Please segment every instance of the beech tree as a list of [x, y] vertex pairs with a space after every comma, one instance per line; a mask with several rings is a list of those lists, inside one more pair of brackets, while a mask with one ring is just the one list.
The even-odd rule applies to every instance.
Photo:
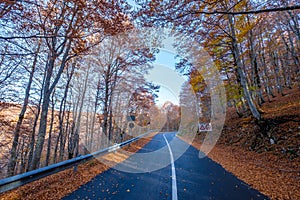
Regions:
[[143, 42], [144, 38], [140, 37], [136, 37], [133, 32], [129, 32], [130, 34], [125, 33], [119, 36], [112, 37], [107, 39], [99, 46], [98, 51], [99, 52], [95, 51], [94, 62], [100, 74], [99, 78], [100, 84], [98, 90], [104, 91], [101, 93], [97, 92], [97, 95], [100, 95], [100, 100], [103, 107], [103, 115], [102, 130], [103, 134], [107, 136], [107, 140], [110, 141], [112, 140], [113, 130], [113, 114], [114, 104], [116, 100], [119, 95], [120, 89], [118, 92], [117, 88], [123, 89], [116, 86], [129, 79], [125, 77], [135, 73], [136, 78], [142, 72], [146, 72], [150, 67], [149, 62], [154, 61], [154, 56], [153, 49], [147, 48]]
[[[86, 51], [96, 43], [98, 43], [101, 38], [94, 38], [102, 35], [99, 35], [113, 30], [117, 32], [122, 27], [113, 27], [118, 23], [111, 24], [111, 21], [105, 18], [109, 17], [114, 20], [120, 22], [124, 21], [124, 17], [116, 14], [120, 11], [117, 7], [108, 4], [104, 8], [102, 2], [97, 2], [91, 3], [74, 1], [66, 2], [61, 2], [53, 1], [42, 7], [37, 7], [36, 11], [39, 17], [38, 21], [42, 22], [41, 28], [45, 36], [51, 35], [51, 37], [45, 39], [49, 50], [46, 67], [46, 76], [43, 91], [43, 98], [39, 129], [35, 149], [32, 160], [31, 169], [36, 169], [39, 165], [45, 137], [47, 122], [47, 117], [49, 105], [49, 100], [50, 96], [58, 82], [65, 68], [67, 62], [74, 57]], [[111, 9], [113, 15], [109, 16], [104, 16], [105, 9]], [[93, 40], [88, 38], [93, 36]]]
[[[48, 111], [50, 104], [50, 98], [66, 68], [68, 62], [79, 55], [86, 53], [95, 45], [99, 43], [105, 35], [110, 35], [117, 34], [127, 29], [125, 21], [129, 18], [125, 15], [126, 9], [126, 3], [122, 2], [112, 3], [97, 1], [91, 2], [73, 1], [61, 2], [49, 0], [45, 2], [28, 1], [24, 2], [5, 1], [1, 3], [0, 9], [2, 24], [5, 24], [5, 34], [0, 37], [1, 40], [14, 47], [10, 49], [2, 51], [1, 52], [5, 59], [10, 55], [15, 57], [29, 55], [37, 55], [36, 51], [32, 51], [23, 44], [32, 39], [41, 38], [42, 50], [39, 56], [45, 58], [44, 69], [43, 73], [45, 78], [43, 79], [41, 101], [41, 113], [37, 115], [36, 121], [39, 125], [37, 140], [35, 140], [35, 135], [33, 131], [29, 156], [30, 164], [28, 164], [30, 169], [36, 169], [39, 165], [44, 144], [46, 132]], [[18, 143], [18, 134], [15, 134], [14, 146], [12, 147], [11, 163], [7, 173], [13, 174], [15, 163], [15, 150]], [[10, 71], [6, 71], [6, 79], [13, 73], [16, 65], [11, 62], [12, 67]], [[13, 27], [20, 31], [15, 33], [11, 31]], [[15, 51], [19, 49], [23, 51]], [[22, 121], [20, 116], [20, 118], [20, 124]]]
[[33, 77], [34, 75], [37, 62], [37, 59], [40, 47], [41, 44], [39, 42], [36, 52], [36, 56], [35, 54], [34, 58], [30, 72], [30, 74], [26, 89], [23, 105], [20, 113], [18, 119], [14, 132], [14, 137], [12, 145], [10, 159], [8, 165], [8, 174], [9, 176], [13, 175], [16, 163], [17, 155], [17, 148], [18, 146], [20, 133], [21, 125], [22, 124], [29, 101], [30, 92], [32, 83], [33, 81]]
[[[267, 8], [260, 7], [260, 2], [248, 1], [244, 1], [234, 1], [230, 2], [226, 1], [205, 2], [187, 1], [183, 2], [175, 1], [168, 3], [161, 1], [144, 1], [140, 3], [141, 7], [140, 11], [137, 16], [147, 25], [157, 26], [168, 25], [180, 32], [195, 38], [195, 40], [202, 44], [214, 59], [217, 65], [228, 68], [228, 64], [233, 65], [232, 69], [219, 69], [225, 72], [233, 72], [235, 77], [235, 81], [241, 89], [237, 94], [242, 97], [241, 102], [246, 104], [251, 113], [257, 120], [261, 120], [261, 114], [258, 105], [263, 103], [261, 89], [261, 82], [266, 82], [260, 79], [258, 65], [258, 56], [254, 53], [254, 49], [256, 40], [253, 30], [259, 21], [259, 14], [271, 16], [273, 12], [287, 12], [294, 13], [299, 7], [293, 0], [286, 4], [282, 3], [271, 5]], [[256, 103], [253, 98], [254, 90], [256, 90], [255, 94], [259, 95], [259, 104]], [[247, 63], [247, 57], [244, 55], [249, 55], [252, 71]], [[253, 72], [252, 81], [249, 78], [248, 70]], [[274, 77], [279, 68], [273, 68]], [[280, 83], [279, 76], [273, 80]], [[277, 61], [272, 63], [274, 66], [278, 65]], [[245, 43], [248, 38], [248, 48]], [[269, 91], [271, 86], [267, 86]], [[249, 48], [251, 50], [246, 53]], [[253, 20], [251, 21], [249, 15]]]

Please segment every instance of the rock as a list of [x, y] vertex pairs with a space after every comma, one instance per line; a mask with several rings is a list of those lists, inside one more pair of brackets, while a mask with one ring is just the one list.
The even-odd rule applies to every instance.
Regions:
[[275, 144], [275, 141], [271, 138], [270, 137], [270, 142], [272, 145]]

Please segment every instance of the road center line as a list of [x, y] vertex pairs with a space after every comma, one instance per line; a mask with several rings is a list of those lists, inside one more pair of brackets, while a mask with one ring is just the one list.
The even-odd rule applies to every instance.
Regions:
[[172, 179], [172, 200], [176, 200], [178, 199], [177, 196], [177, 190], [176, 175], [174, 161], [173, 154], [170, 146], [164, 134], [163, 136], [164, 138], [168, 147], [170, 155], [171, 163]]

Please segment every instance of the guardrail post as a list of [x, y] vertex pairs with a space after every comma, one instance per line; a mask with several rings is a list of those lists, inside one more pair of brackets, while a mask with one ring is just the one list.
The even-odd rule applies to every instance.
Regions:
[[76, 173], [78, 169], [78, 165], [76, 164], [75, 164], [73, 169], [73, 173], [74, 171]]

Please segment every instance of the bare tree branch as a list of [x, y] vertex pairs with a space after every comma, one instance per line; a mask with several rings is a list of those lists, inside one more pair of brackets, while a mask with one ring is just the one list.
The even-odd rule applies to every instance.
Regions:
[[218, 11], [220, 10], [212, 11], [191, 11], [188, 13], [187, 13], [183, 15], [198, 14], [207, 14], [211, 15], [216, 14], [226, 14], [235, 15], [252, 14], [256, 14], [263, 13], [274, 12], [285, 11], [296, 10], [300, 9], [300, 5], [295, 5], [293, 6], [281, 7], [275, 8], [271, 8], [258, 10], [240, 11], [236, 12], [226, 11]]

